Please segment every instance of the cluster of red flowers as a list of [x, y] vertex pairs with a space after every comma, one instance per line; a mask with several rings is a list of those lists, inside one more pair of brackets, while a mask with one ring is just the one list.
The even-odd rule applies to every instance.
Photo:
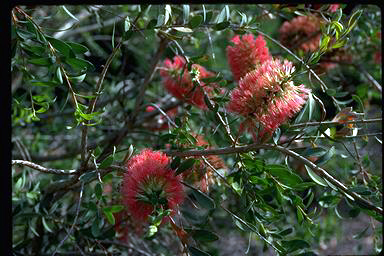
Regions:
[[[304, 87], [304, 84], [296, 87], [290, 79], [290, 76], [294, 70], [293, 64], [285, 59], [284, 63], [277, 59], [270, 57], [255, 69], [247, 73], [240, 80], [238, 85], [231, 93], [230, 101], [227, 109], [232, 112], [246, 117], [246, 121], [241, 124], [240, 132], [247, 130], [252, 134], [255, 141], [264, 136], [265, 133], [272, 134], [274, 130], [300, 110], [306, 100], [310, 90]], [[256, 128], [258, 124], [263, 124], [259, 131]], [[246, 35], [246, 40], [253, 35]], [[264, 40], [261, 36], [259, 40]], [[252, 61], [257, 63], [257, 60]]]
[[[305, 52], [315, 52], [319, 47], [320, 39], [322, 34], [320, 27], [323, 22], [320, 16], [313, 14], [306, 16], [298, 16], [289, 21], [285, 21], [279, 29], [280, 39], [281, 43], [292, 50], [301, 50]], [[316, 71], [320, 73], [327, 71], [337, 66], [337, 62], [352, 62], [352, 56], [342, 48], [338, 48], [326, 53], [320, 61]], [[331, 4], [328, 8], [328, 12], [335, 12], [340, 6], [340, 4]], [[322, 5], [313, 5], [313, 9], [319, 9]]]
[[123, 198], [123, 203], [127, 206], [129, 211], [134, 219], [140, 221], [145, 221], [155, 208], [156, 207], [160, 207], [173, 210], [183, 201], [184, 197], [183, 189], [180, 176], [174, 176], [174, 171], [169, 166], [169, 159], [164, 153], [156, 152], [146, 149], [139, 154], [133, 157], [127, 164], [127, 170], [123, 178], [122, 192]]
[[[204, 101], [204, 94], [203, 89], [208, 95], [213, 91], [214, 84], [206, 85], [204, 82], [200, 81], [200, 86], [195, 88], [191, 77], [189, 72], [188, 72], [185, 59], [181, 56], [177, 55], [173, 58], [173, 63], [170, 59], [166, 59], [162, 68], [160, 71], [160, 74], [163, 78], [163, 82], [165, 87], [172, 95], [181, 100], [185, 101], [202, 109], [208, 109]], [[193, 64], [191, 68], [197, 71], [198, 75], [197, 79], [209, 78], [215, 76], [215, 74], [207, 70], [202, 66], [197, 64]]]
[[227, 56], [229, 64], [235, 80], [238, 81], [245, 75], [249, 72], [255, 69], [267, 60], [271, 58], [270, 54], [265, 41], [261, 35], [255, 39], [253, 34], [246, 34], [241, 37], [241, 40], [239, 34], [232, 38], [231, 42], [235, 45], [233, 46], [227, 46]]
[[[305, 52], [312, 52], [318, 49], [321, 33], [320, 29], [321, 21], [319, 17], [312, 15], [306, 16], [298, 16], [294, 18], [290, 21], [285, 21], [279, 30], [280, 36], [280, 40], [282, 44], [289, 48], [297, 47]], [[305, 40], [303, 43], [303, 39]]]

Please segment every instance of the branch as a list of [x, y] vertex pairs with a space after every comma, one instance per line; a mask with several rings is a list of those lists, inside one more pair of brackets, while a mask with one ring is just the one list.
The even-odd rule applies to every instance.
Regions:
[[[302, 123], [291, 125], [290, 124], [289, 128], [298, 128], [310, 126], [327, 125], [340, 125], [341, 123], [337, 121], [325, 121], [321, 122], [312, 122]], [[343, 124], [356, 123], [369, 123], [382, 122], [382, 118], [372, 118], [374, 119], [356, 120], [355, 120], [343, 122]]]
[[362, 72], [363, 74], [367, 79], [373, 86], [375, 88], [379, 91], [382, 92], [382, 87], [368, 72], [363, 66], [364, 65], [354, 65], [357, 69], [358, 70]]
[[[98, 98], [101, 93], [103, 86], [103, 82], [108, 69], [113, 59], [116, 55], [122, 44], [121, 40], [116, 47], [113, 50], [111, 54], [108, 58], [100, 76], [97, 83], [96, 88], [95, 98], [92, 99], [89, 105], [87, 110], [87, 114], [89, 114], [93, 112]], [[83, 168], [87, 165], [88, 159], [86, 159], [87, 147], [88, 141], [87, 136], [88, 126], [83, 124], [82, 131], [81, 149], [82, 149], [81, 155], [81, 159], [82, 161], [81, 165]], [[89, 121], [86, 121], [87, 124], [89, 124]]]
[[56, 248], [52, 255], [53, 256], [56, 254], [57, 250], [61, 247], [71, 234], [77, 222], [78, 217], [80, 212], [80, 208], [83, 195], [84, 187], [84, 182], [81, 183], [81, 187], [78, 204], [77, 206], [75, 218], [73, 223], [69, 231], [62, 241], [60, 243]]
[[72, 175], [76, 173], [78, 171], [76, 170], [66, 170], [47, 168], [29, 161], [19, 160], [12, 160], [12, 165], [17, 165], [26, 166], [39, 171], [42, 172], [51, 174], [64, 175]]
[[349, 191], [347, 187], [342, 183], [337, 180], [326, 171], [319, 167], [309, 160], [301, 156], [295, 152], [289, 149], [280, 146], [268, 144], [249, 144], [251, 145], [224, 148], [204, 150], [192, 150], [180, 152], [179, 151], [169, 150], [165, 151], [166, 154], [172, 156], [178, 156], [182, 157], [193, 156], [221, 155], [222, 154], [245, 153], [259, 149], [276, 150], [294, 158], [299, 161], [311, 168], [316, 174], [330, 182], [333, 185], [337, 187], [340, 191], [353, 198], [357, 203], [366, 208], [374, 211], [380, 214], [384, 213], [382, 208], [376, 206], [356, 193]]

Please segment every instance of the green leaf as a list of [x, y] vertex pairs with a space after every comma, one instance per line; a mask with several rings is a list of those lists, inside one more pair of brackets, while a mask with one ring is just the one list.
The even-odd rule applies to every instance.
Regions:
[[335, 96], [336, 94], [336, 90], [331, 88], [330, 88], [326, 90], [326, 93], [330, 96]]
[[321, 166], [323, 165], [330, 159], [335, 155], [336, 151], [335, 147], [333, 145], [329, 150], [328, 152], [323, 155], [317, 160], [316, 159], [315, 163], [317, 166]]
[[281, 130], [282, 129], [278, 128], [274, 131], [273, 136], [273, 140], [275, 145], [277, 145], [278, 142], [280, 138], [281, 134]]
[[52, 63], [51, 58], [45, 57], [47, 58], [41, 58], [29, 59], [28, 62], [35, 65], [42, 66], [50, 66]]
[[359, 107], [357, 109], [358, 111], [364, 113], [364, 105], [362, 101], [359, 96], [355, 95], [352, 95], [352, 99], [356, 101], [357, 102]]
[[305, 105], [296, 118], [294, 122], [296, 124], [309, 121], [312, 119], [312, 115], [314, 111], [316, 104], [316, 102], [313, 97], [311, 93], [308, 94], [308, 99]]
[[93, 179], [97, 177], [97, 172], [95, 171], [90, 171], [92, 172], [87, 172], [83, 174], [79, 177], [79, 180], [85, 183], [86, 183]]
[[101, 163], [98, 167], [98, 168], [103, 169], [107, 168], [108, 167], [112, 164], [114, 159], [112, 155], [109, 156], [101, 162]]
[[293, 188], [293, 189], [301, 191], [302, 190], [304, 190], [317, 184], [313, 182], [301, 182], [301, 183], [291, 187]]
[[56, 73], [56, 77], [60, 83], [61, 85], [63, 82], [62, 73], [61, 72], [61, 68], [59, 67], [57, 67]]
[[164, 25], [166, 25], [172, 16], [172, 11], [171, 6], [167, 4], [166, 6], [165, 4], [165, 12]]
[[40, 57], [44, 57], [41, 55], [44, 55], [46, 51], [46, 47], [31, 45], [29, 45], [25, 43], [20, 43], [21, 48], [25, 51], [26, 51], [30, 54], [34, 56]]
[[190, 6], [188, 5], [183, 5], [183, 22], [184, 24], [188, 23], [190, 12]]
[[21, 39], [26, 40], [31, 39], [36, 37], [36, 35], [35, 34], [25, 30], [20, 29], [16, 29], [16, 33]]
[[68, 10], [65, 6], [61, 6], [64, 11], [72, 18], [79, 22], [79, 20]]
[[217, 18], [216, 23], [221, 23], [225, 21], [228, 21], [230, 17], [230, 14], [228, 5], [227, 6], [226, 4], [220, 13]]
[[206, 16], [204, 20], [205, 25], [206, 24], [210, 22], [213, 16], [213, 11], [211, 10], [206, 12]]
[[334, 44], [332, 44], [332, 49], [334, 49], [339, 48], [343, 46], [347, 43], [347, 39], [343, 40], [340, 40], [338, 41]]
[[99, 226], [99, 222], [96, 218], [95, 222], [94, 220], [91, 227], [91, 232], [94, 237], [98, 237], [101, 233], [101, 231]]
[[326, 51], [331, 38], [329, 37], [331, 36], [325, 35], [323, 34], [321, 39], [320, 40], [320, 51]]
[[241, 19], [240, 26], [241, 26], [247, 23], [247, 17], [245, 13], [238, 11], [237, 11], [241, 17]]
[[113, 25], [112, 38], [112, 47], [114, 50], [115, 46], [115, 21]]
[[122, 211], [124, 209], [124, 205], [114, 205], [110, 207], [110, 211], [113, 213], [116, 213]]
[[30, 81], [31, 85], [35, 86], [39, 86], [52, 87], [59, 86], [60, 84], [56, 82], [52, 81]]
[[98, 182], [95, 186], [95, 195], [98, 200], [100, 200], [102, 196], [103, 189], [101, 184], [99, 183]]
[[134, 151], [134, 146], [131, 144], [128, 149], [128, 153], [126, 154], [129, 155], [125, 158], [128, 160], [131, 158]]
[[301, 154], [302, 156], [307, 157], [320, 157], [324, 155], [328, 150], [324, 148], [320, 147], [315, 147], [317, 148], [306, 148]]
[[89, 49], [83, 45], [78, 43], [71, 42], [68, 42], [66, 43], [70, 46], [74, 53], [79, 54], [83, 54], [89, 51]]
[[298, 222], [300, 225], [304, 219], [303, 213], [302, 212], [298, 206], [296, 209]]
[[188, 249], [192, 256], [210, 256], [210, 254], [201, 250], [197, 248], [192, 246], [188, 246]]
[[160, 136], [160, 140], [163, 141], [168, 142], [168, 141], [176, 139], [177, 135], [176, 134], [168, 133], [166, 134], [164, 134]]
[[53, 233], [53, 231], [52, 230], [46, 222], [44, 217], [42, 217], [42, 222], [44, 227], [48, 232]]
[[185, 33], [192, 33], [193, 31], [192, 29], [185, 27], [173, 27], [174, 30]]
[[230, 24], [230, 22], [226, 21], [219, 23], [215, 25], [214, 26], [213, 28], [218, 31], [226, 29]]
[[324, 208], [331, 208], [337, 206], [337, 205], [340, 201], [340, 199], [341, 199], [339, 195], [334, 195], [328, 194], [320, 197], [318, 201], [320, 206]]
[[306, 241], [298, 239], [294, 239], [292, 240], [285, 240], [281, 241], [283, 247], [289, 252], [293, 252], [300, 249], [308, 248], [311, 246]]
[[180, 164], [181, 162], [181, 158], [178, 156], [176, 156], [171, 163], [171, 169], [175, 170]]
[[69, 77], [69, 80], [72, 82], [79, 83], [83, 82], [86, 76], [86, 73], [83, 73], [85, 74], [79, 76], [75, 76]]
[[68, 63], [73, 69], [82, 71], [85, 70], [94, 70], [94, 67], [92, 63], [86, 60], [82, 59], [75, 57], [77, 58], [68, 58], [66, 59], [66, 63]]
[[284, 230], [280, 232], [279, 231], [279, 235], [284, 236], [286, 236], [292, 233], [293, 232], [293, 228], [288, 228]]
[[369, 189], [369, 188], [363, 185], [358, 185], [350, 189], [351, 192], [355, 192], [361, 195], [371, 195], [372, 193]]
[[190, 188], [192, 189], [192, 192], [196, 199], [198, 203], [202, 208], [209, 209], [213, 209], [216, 207], [215, 204], [214, 200], [201, 191], [194, 188]]
[[106, 217], [108, 222], [112, 225], [115, 225], [115, 220], [114, 216], [112, 212], [104, 209], [104, 211], [103, 211]]
[[124, 21], [124, 30], [125, 32], [129, 31], [129, 30], [131, 26], [131, 25], [130, 21], [129, 16], [127, 16]]
[[215, 241], [219, 239], [218, 235], [210, 231], [202, 229], [187, 229], [186, 227], [185, 231], [186, 231], [197, 241], [206, 242], [210, 242]]
[[266, 166], [266, 170], [272, 175], [276, 177], [281, 183], [289, 187], [291, 187], [296, 186], [302, 182], [302, 179], [297, 175], [290, 171], [286, 166], [272, 164], [274, 165], [270, 165]]
[[329, 181], [326, 179], [323, 180], [328, 184], [328, 186], [332, 188], [333, 190], [338, 191], [338, 188]]
[[361, 15], [363, 11], [364, 10], [358, 10], [354, 12], [351, 16], [348, 22], [348, 28], [346, 32], [347, 33], [349, 33], [357, 23], [357, 22]]
[[327, 187], [328, 187], [328, 185], [325, 181], [324, 179], [319, 176], [313, 171], [312, 170], [312, 169], [305, 165], [305, 169], [306, 168], [308, 174], [313, 181], [322, 186]]
[[203, 21], [203, 17], [201, 15], [197, 15], [193, 17], [192, 17], [189, 22], [188, 25], [191, 29], [193, 29], [201, 25]]
[[71, 51], [71, 46], [65, 42], [61, 40], [46, 36], [47, 40], [50, 42], [53, 47], [65, 56], [69, 56], [69, 55]]
[[192, 158], [188, 158], [190, 159], [187, 159], [180, 164], [180, 165], [177, 169], [174, 175], [176, 176], [189, 169], [195, 164], [196, 160], [197, 159]]
[[[157, 19], [153, 19], [149, 21], [147, 25], [146, 29], [152, 29], [156, 26], [157, 26], [158, 21]], [[159, 26], [161, 26], [160, 24]]]
[[202, 6], [203, 12], [203, 22], [207, 21], [206, 20], [206, 11], [204, 3]]

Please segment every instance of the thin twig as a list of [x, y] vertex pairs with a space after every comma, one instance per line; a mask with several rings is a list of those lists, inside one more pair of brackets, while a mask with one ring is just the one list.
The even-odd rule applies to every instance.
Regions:
[[76, 170], [64, 170], [48, 168], [42, 166], [29, 161], [21, 160], [12, 160], [12, 165], [17, 165], [26, 166], [39, 171], [42, 172], [51, 174], [64, 175], [72, 175], [76, 173], [78, 171]]
[[[113, 50], [111, 54], [108, 58], [96, 85], [95, 97], [92, 99], [89, 105], [87, 110], [87, 114], [89, 114], [93, 112], [95, 108], [97, 100], [102, 91], [103, 87], [103, 82], [108, 69], [113, 60], [116, 55], [122, 44], [121, 40]], [[82, 128], [81, 153], [81, 161], [82, 159], [81, 167], [84, 168], [87, 164], [86, 158], [88, 139], [87, 133], [88, 129], [88, 127], [86, 124], [89, 124], [89, 121], [86, 121]]]
[[84, 182], [82, 182], [81, 185], [80, 193], [79, 198], [78, 204], [77, 206], [75, 218], [73, 223], [69, 231], [64, 238], [59, 244], [56, 248], [52, 255], [53, 256], [55, 255], [57, 251], [64, 243], [71, 234], [77, 222], [77, 220], [79, 216], [81, 203], [84, 189]]
[[230, 214], [232, 216], [243, 224], [245, 225], [255, 233], [263, 240], [276, 250], [276, 252], [282, 252], [268, 239], [267, 239], [259, 233], [259, 232], [255, 227], [251, 226], [241, 218], [236, 215], [230, 211], [225, 207], [221, 204], [220, 203], [220, 207]]
[[[297, 128], [310, 126], [327, 125], [340, 125], [341, 123], [337, 121], [325, 121], [321, 122], [313, 122], [301, 123], [297, 124], [289, 125], [289, 128]], [[371, 123], [382, 122], [382, 118], [372, 118], [374, 119], [369, 119], [357, 120], [347, 121], [343, 122], [343, 124], [356, 123]]]
[[367, 79], [373, 86], [375, 88], [379, 91], [382, 92], [382, 87], [369, 73], [363, 66], [364, 65], [354, 65], [357, 69], [363, 73], [363, 74]]
[[355, 139], [353, 139], [352, 144], [353, 144], [356, 156], [356, 160], [358, 161], [356, 161], [359, 167], [360, 172], [363, 173], [364, 171], [363, 166], [362, 164], [360, 155], [358, 151]]
[[215, 175], [218, 175], [231, 189], [232, 187], [228, 182], [225, 177], [218, 172], [214, 166], [210, 163], [209, 162], [206, 158], [206, 157], [203, 156], [201, 157], [206, 164], [217, 174]]
[[[354, 135], [348, 136], [344, 136], [341, 138], [346, 139], [351, 139], [361, 137], [370, 137], [375, 136], [382, 135], [382, 132], [377, 132], [379, 133], [375, 133], [361, 134], [353, 136]], [[305, 137], [301, 137], [301, 139], [329, 139], [330, 137], [329, 138], [324, 136], [303, 136]], [[341, 141], [337, 140], [333, 140], [334, 142], [341, 143]]]

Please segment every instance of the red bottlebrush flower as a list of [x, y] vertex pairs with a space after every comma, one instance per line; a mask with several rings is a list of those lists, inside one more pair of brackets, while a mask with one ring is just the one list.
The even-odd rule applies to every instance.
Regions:
[[[305, 85], [295, 86], [289, 77], [294, 70], [293, 64], [286, 60], [282, 63], [276, 59], [267, 60], [260, 68], [250, 72], [243, 78], [239, 81], [239, 85], [231, 93], [231, 98], [228, 106], [228, 110], [248, 118], [241, 124], [241, 131], [245, 129], [251, 132], [255, 140], [257, 140], [257, 136], [261, 137], [266, 133], [272, 134], [274, 130], [300, 110], [306, 100], [310, 90], [303, 86]], [[263, 125], [260, 135], [256, 133], [257, 122]]]
[[[181, 56], [178, 55], [173, 58], [173, 63], [169, 58], [164, 61], [163, 69], [160, 70], [160, 74], [163, 78], [163, 82], [166, 89], [174, 96], [179, 99], [187, 102], [198, 107], [203, 109], [207, 109], [204, 100], [204, 94], [202, 90], [203, 89], [209, 94], [212, 92], [213, 88], [208, 86], [203, 82], [200, 81], [201, 88], [196, 88], [192, 91], [194, 87], [191, 77], [187, 69], [185, 59]], [[205, 78], [216, 76], [215, 74], [206, 70], [205, 68], [197, 64], [193, 64], [191, 69], [195, 69], [199, 72], [198, 79]]]
[[174, 176], [174, 172], [168, 167], [169, 161], [166, 155], [160, 152], [155, 152], [148, 149], [142, 151], [139, 155], [134, 156], [127, 164], [127, 172], [124, 174], [122, 188], [123, 201], [134, 219], [141, 221], [145, 221], [152, 212], [155, 206], [161, 206], [167, 209], [173, 210], [176, 206], [183, 202], [184, 196], [182, 184], [179, 176]]
[[328, 9], [331, 13], [332, 11], [332, 13], [337, 11], [337, 10], [340, 6], [340, 4], [330, 4], [329, 8]]
[[252, 70], [256, 68], [267, 60], [271, 58], [271, 56], [265, 42], [264, 38], [260, 35], [255, 39], [254, 34], [246, 34], [241, 37], [237, 35], [232, 38], [231, 42], [235, 44], [235, 46], [229, 46], [226, 48], [228, 61], [235, 80], [238, 81], [245, 75]]
[[321, 23], [321, 19], [316, 16], [310, 15], [312, 16], [299, 16], [294, 18], [290, 21], [285, 21], [279, 30], [280, 36], [280, 40], [282, 44], [289, 48], [296, 47], [306, 52], [312, 52], [316, 50], [319, 46], [319, 42], [321, 35], [320, 27]]

